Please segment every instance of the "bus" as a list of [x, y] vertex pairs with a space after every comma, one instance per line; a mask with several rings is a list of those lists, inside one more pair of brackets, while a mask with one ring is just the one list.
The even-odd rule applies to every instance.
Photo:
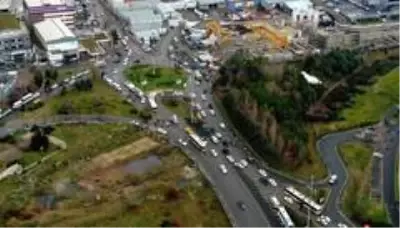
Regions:
[[290, 216], [287, 212], [285, 208], [286, 207], [281, 206], [279, 207], [278, 208], [278, 216], [283, 226], [288, 228], [290, 227], [294, 227], [295, 225]]
[[308, 208], [316, 215], [320, 215], [322, 211], [322, 206], [319, 204], [318, 204], [308, 197], [293, 187], [291, 186], [285, 188], [285, 193], [289, 195], [295, 199], [297, 201], [303, 204]]
[[207, 144], [207, 141], [204, 140], [199, 136], [190, 128], [188, 127], [189, 128], [185, 128], [185, 130], [189, 136], [191, 142], [199, 149], [203, 151], [205, 148]]

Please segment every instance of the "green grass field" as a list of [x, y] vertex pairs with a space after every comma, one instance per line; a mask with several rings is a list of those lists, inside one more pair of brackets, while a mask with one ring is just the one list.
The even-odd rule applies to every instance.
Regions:
[[371, 220], [371, 226], [384, 226], [388, 225], [387, 214], [383, 201], [371, 197], [370, 192], [371, 188], [370, 184], [371, 180], [371, 160], [373, 149], [365, 144], [358, 142], [350, 142], [341, 145], [339, 149], [340, 154], [348, 170], [348, 182], [342, 199], [344, 212], [353, 220], [360, 224], [364, 221]]
[[136, 65], [128, 68], [124, 70], [124, 73], [127, 78], [138, 87], [144, 91], [149, 91], [161, 89], [183, 89], [186, 82], [187, 78], [182, 70], [178, 69], [161, 67], [146, 65]]
[[[59, 152], [48, 160], [40, 164], [29, 173], [20, 178], [10, 178], [0, 183], [0, 225], [5, 226], [126, 226], [136, 227], [140, 226], [157, 227], [165, 220], [172, 221], [180, 226], [215, 226], [222, 227], [231, 226], [220, 204], [211, 188], [198, 171], [194, 170], [197, 175], [187, 178], [185, 168], [190, 164], [189, 160], [181, 151], [162, 144], [159, 147], [123, 161], [119, 161], [107, 168], [91, 170], [93, 163], [99, 155], [109, 154], [119, 148], [131, 145], [139, 139], [143, 140], [146, 135], [129, 125], [115, 124], [91, 125], [58, 126], [52, 134], [67, 143], [67, 149]], [[145, 157], [151, 154], [157, 154], [162, 164], [144, 174], [128, 174], [121, 169], [127, 162]], [[42, 204], [38, 202], [38, 196], [51, 195], [56, 196], [56, 206], [52, 209], [43, 209]], [[128, 151], [139, 150], [149, 144], [144, 142]], [[59, 188], [61, 183], [66, 183], [71, 187]], [[155, 140], [160, 144], [159, 140], [147, 136], [147, 140]], [[64, 191], [71, 192], [65, 195]], [[54, 153], [58, 151], [48, 151]]]
[[377, 78], [376, 82], [371, 86], [364, 88], [365, 93], [357, 95], [354, 99], [354, 104], [349, 108], [344, 109], [339, 115], [341, 117], [345, 120], [324, 124], [319, 124], [314, 127], [318, 135], [322, 135], [326, 133], [348, 129], [363, 125], [374, 123], [380, 120], [385, 113], [387, 111], [394, 105], [399, 104], [399, 68], [396, 68], [384, 76]]
[[133, 108], [130, 104], [123, 101], [120, 95], [103, 81], [97, 77], [93, 77], [93, 87], [91, 91], [79, 91], [75, 89], [66, 92], [66, 94], [53, 97], [46, 101], [44, 106], [32, 111], [26, 111], [21, 114], [23, 119], [38, 119], [59, 114], [62, 106], [68, 106], [71, 111], [71, 114], [99, 114], [123, 116], [132, 116], [131, 109]]

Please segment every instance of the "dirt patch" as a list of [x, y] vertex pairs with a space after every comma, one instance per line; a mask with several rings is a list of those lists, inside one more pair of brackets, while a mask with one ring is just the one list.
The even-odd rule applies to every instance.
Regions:
[[148, 151], [155, 148], [161, 145], [148, 137], [144, 137], [134, 142], [133, 143], [117, 149], [108, 153], [102, 154], [94, 158], [91, 163], [88, 167], [89, 170], [102, 169], [106, 168], [116, 163], [121, 162], [141, 153]]

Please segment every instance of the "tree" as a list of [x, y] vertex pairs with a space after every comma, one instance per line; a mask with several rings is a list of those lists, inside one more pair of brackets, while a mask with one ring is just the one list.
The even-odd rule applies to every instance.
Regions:
[[45, 72], [45, 79], [50, 79], [52, 74], [52, 70], [48, 69], [46, 69]]
[[60, 95], [63, 96], [65, 95], [67, 91], [65, 87], [63, 85], [61, 89]]
[[49, 147], [49, 140], [47, 135], [43, 134], [42, 130], [39, 128], [38, 127], [31, 138], [30, 147], [31, 150], [38, 151], [42, 151], [40, 150], [46, 151]]
[[50, 86], [51, 88], [50, 80], [49, 79], [45, 79], [44, 90], [46, 92], [50, 92]]
[[35, 72], [33, 80], [34, 80], [34, 84], [38, 87], [40, 88], [42, 86], [43, 80], [43, 76], [41, 72], [41, 70], [40, 72], [39, 70]]

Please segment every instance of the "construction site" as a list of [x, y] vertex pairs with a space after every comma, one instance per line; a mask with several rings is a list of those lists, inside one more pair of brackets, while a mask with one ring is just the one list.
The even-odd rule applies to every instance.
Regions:
[[[213, 40], [215, 45], [210, 45], [215, 52], [216, 56], [222, 57], [241, 48], [245, 47], [256, 55], [262, 55], [274, 60], [280, 61], [293, 59], [295, 56], [311, 54], [320, 51], [308, 44], [308, 38], [310, 33], [315, 29], [317, 25], [314, 19], [305, 21], [298, 23], [293, 22], [292, 15], [277, 9], [275, 5], [269, 8], [264, 8], [254, 7], [254, 3], [245, 5], [240, 8], [229, 7], [229, 3], [227, 8], [216, 12], [205, 19], [202, 28], [206, 30], [205, 43], [210, 43], [209, 40]], [[214, 16], [218, 13], [218, 17]]]

